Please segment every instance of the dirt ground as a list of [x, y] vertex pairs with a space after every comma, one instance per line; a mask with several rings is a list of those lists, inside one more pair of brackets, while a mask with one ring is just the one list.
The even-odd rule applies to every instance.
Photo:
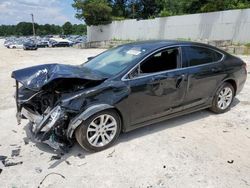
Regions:
[[[23, 164], [7, 167], [0, 166], [3, 170], [0, 176], [0, 187], [38, 187], [44, 176], [52, 172], [63, 174], [64, 178], [56, 174], [49, 175], [40, 187], [101, 187], [138, 188], [151, 187], [156, 188], [171, 187], [213, 187], [228, 188], [250, 187], [250, 79], [248, 79], [244, 89], [235, 99], [231, 111], [220, 115], [216, 115], [206, 110], [194, 113], [149, 126], [121, 135], [116, 145], [104, 151], [97, 153], [87, 153], [77, 145], [73, 147], [71, 151], [59, 160], [50, 160], [54, 154], [52, 149], [42, 144], [37, 144], [30, 142], [25, 144], [26, 130], [27, 121], [22, 121], [22, 125], [17, 125], [15, 114], [16, 110], [13, 97], [14, 89], [14, 81], [10, 76], [13, 70], [29, 66], [47, 63], [55, 63], [78, 64], [83, 63], [87, 58], [103, 51], [99, 49], [87, 49], [82, 50], [73, 48], [41, 49], [34, 51], [13, 50], [4, 48], [0, 40], [0, 128], [0, 155], [7, 155], [10, 162], [23, 162]], [[11, 157], [12, 150], [20, 148], [20, 155], [16, 157]], [[250, 70], [250, 56], [241, 56], [248, 64], [248, 73]]]

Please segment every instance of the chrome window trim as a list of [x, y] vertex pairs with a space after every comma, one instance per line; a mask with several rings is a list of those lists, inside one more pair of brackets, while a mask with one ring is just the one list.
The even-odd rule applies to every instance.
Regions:
[[[140, 61], [125, 74], [121, 79], [121, 81], [125, 81], [134, 80], [147, 77], [156, 75], [165, 73], [172, 72], [180, 70], [185, 70], [191, 68], [200, 67], [208, 65], [215, 64], [221, 62], [224, 58], [225, 56], [226, 55], [221, 52], [215, 49], [208, 47], [196, 44], [182, 44], [178, 45], [173, 45], [160, 48], [153, 52], [148, 55]], [[172, 47], [176, 47], [180, 48], [181, 55], [180, 57], [181, 63], [181, 67], [171, 70], [163, 71], [154, 73], [150, 73], [146, 75], [133, 78], [126, 78], [136, 67], [149, 57], [154, 54], [162, 50], [170, 48], [174, 48]], [[183, 55], [182, 51], [182, 47], [186, 47], [187, 46], [191, 46], [203, 48], [211, 50], [218, 53], [222, 55], [222, 58], [219, 60], [215, 62], [212, 62], [200, 65], [184, 67], [182, 67], [182, 54]]]

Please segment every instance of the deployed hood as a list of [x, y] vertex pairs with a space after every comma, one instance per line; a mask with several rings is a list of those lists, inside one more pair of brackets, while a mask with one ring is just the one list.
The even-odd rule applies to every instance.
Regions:
[[95, 74], [87, 69], [84, 68], [79, 66], [66, 65], [62, 64], [44, 64], [46, 65], [42, 65], [30, 67], [18, 70], [12, 72], [12, 78], [16, 79], [19, 82], [23, 84], [23, 86], [29, 89], [33, 90], [38, 91], [45, 85], [54, 80], [62, 78], [73, 78], [89, 80], [101, 80], [106, 79], [100, 75]]

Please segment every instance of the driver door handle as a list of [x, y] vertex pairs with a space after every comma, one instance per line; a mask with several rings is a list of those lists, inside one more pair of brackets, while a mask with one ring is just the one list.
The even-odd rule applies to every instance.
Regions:
[[185, 76], [187, 75], [183, 74], [179, 76], [176, 78], [176, 88], [180, 88], [181, 85], [185, 79]]

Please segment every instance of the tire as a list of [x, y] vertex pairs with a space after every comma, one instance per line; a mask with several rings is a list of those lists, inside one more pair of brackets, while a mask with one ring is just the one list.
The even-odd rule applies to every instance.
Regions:
[[212, 107], [209, 109], [213, 112], [218, 114], [226, 112], [231, 109], [230, 108], [232, 103], [235, 95], [235, 90], [233, 86], [230, 83], [226, 82], [220, 86], [218, 90], [217, 90], [212, 102]]
[[[121, 131], [121, 120], [119, 116], [116, 112], [116, 111], [111, 109], [109, 110], [105, 110], [95, 114], [90, 117], [85, 121], [76, 129], [75, 134], [76, 139], [80, 146], [86, 150], [92, 152], [96, 152], [109, 148], [117, 139], [118, 138]], [[105, 122], [106, 119], [107, 123], [102, 123], [100, 122]]]

